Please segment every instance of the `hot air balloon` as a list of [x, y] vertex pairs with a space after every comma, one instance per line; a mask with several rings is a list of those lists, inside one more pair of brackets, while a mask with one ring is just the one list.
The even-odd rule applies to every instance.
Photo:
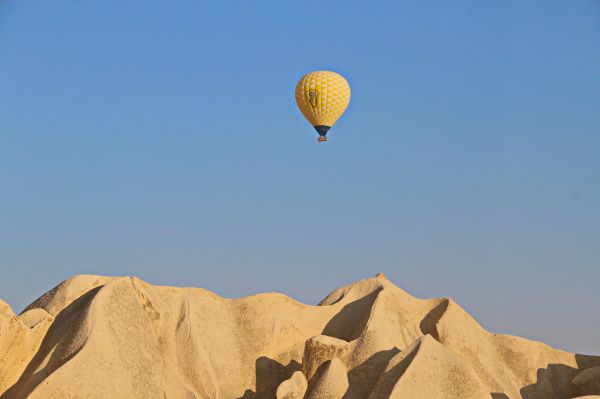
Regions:
[[327, 141], [326, 134], [344, 112], [348, 106], [350, 99], [350, 88], [348, 82], [340, 75], [336, 73], [328, 71], [316, 71], [303, 76], [296, 85], [295, 96], [298, 107], [307, 120], [311, 123], [319, 135], [318, 141], [321, 142]]

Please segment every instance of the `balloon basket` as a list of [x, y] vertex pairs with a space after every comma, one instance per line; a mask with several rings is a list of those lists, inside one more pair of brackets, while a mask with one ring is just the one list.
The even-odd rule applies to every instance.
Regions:
[[324, 136], [318, 137], [318, 142], [326, 142], [327, 140], [328, 139]]

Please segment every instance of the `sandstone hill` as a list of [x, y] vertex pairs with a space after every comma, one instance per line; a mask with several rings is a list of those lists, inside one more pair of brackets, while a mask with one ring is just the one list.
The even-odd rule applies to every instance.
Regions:
[[575, 397], [600, 398], [600, 380], [600, 357], [571, 354], [519, 337], [488, 333], [457, 304], [449, 299], [415, 299], [380, 275], [335, 290], [317, 306], [305, 305], [281, 294], [269, 293], [238, 299], [226, 299], [203, 289], [154, 286], [132, 277], [115, 278], [83, 275], [68, 279], [38, 299], [17, 316], [6, 303], [0, 301], [0, 399], [137, 398], [165, 398], [280, 399], [308, 398], [349, 399], [357, 398], [448, 399], [570, 399]]

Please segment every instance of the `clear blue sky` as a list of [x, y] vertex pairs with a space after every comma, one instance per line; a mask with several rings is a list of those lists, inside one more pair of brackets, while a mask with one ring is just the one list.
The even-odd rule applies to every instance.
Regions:
[[[490, 330], [521, 335], [573, 351], [600, 354], [600, 1], [482, 1], [343, 2], [51, 1], [2, 1], [0, 5], [0, 296], [18, 310], [57, 283], [74, 274], [135, 275], [155, 284], [204, 287], [225, 296], [237, 297], [264, 291], [281, 291], [301, 301], [315, 303], [336, 287], [382, 271], [400, 287], [419, 297], [452, 296]], [[341, 72], [352, 85], [351, 105], [323, 145], [295, 106], [294, 85], [304, 73], [323, 69]]]

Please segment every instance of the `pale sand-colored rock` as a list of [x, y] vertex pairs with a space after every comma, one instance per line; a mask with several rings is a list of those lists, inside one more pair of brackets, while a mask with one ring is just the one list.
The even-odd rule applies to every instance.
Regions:
[[349, 386], [347, 374], [348, 372], [343, 362], [338, 358], [333, 358], [322, 365], [319, 370], [311, 380], [309, 386], [309, 392], [306, 399], [342, 399], [347, 391]]
[[17, 381], [35, 354], [43, 338], [53, 319], [47, 312], [40, 310], [29, 312], [21, 316], [16, 316], [10, 307], [4, 302], [0, 300], [0, 393], [4, 392], [13, 384]]
[[336, 338], [324, 335], [319, 335], [306, 340], [302, 362], [303, 368], [302, 370], [308, 379], [312, 378], [322, 364], [331, 360], [334, 358], [348, 358], [348, 349], [350, 346], [346, 341]]
[[49, 291], [44, 294], [23, 310], [23, 314], [29, 310], [38, 309], [42, 309], [54, 316], [55, 316], [74, 301], [79, 298], [84, 294], [91, 292], [109, 282], [114, 278], [109, 277], [92, 275], [75, 275], [61, 283]]
[[276, 394], [276, 399], [303, 399], [305, 394], [307, 390], [307, 380], [304, 374], [300, 371], [295, 371], [289, 379], [281, 383], [277, 389]]
[[446, 349], [437, 341], [429, 335], [420, 338], [410, 348], [391, 359], [371, 393], [369, 398], [421, 398], [436, 399], [440, 398], [489, 399], [490, 393], [483, 384], [474, 370], [462, 359], [457, 355]]
[[0, 302], [0, 399], [115, 398], [232, 398], [255, 399], [276, 397], [301, 392], [301, 372], [311, 389], [322, 375], [321, 370], [328, 368], [342, 386], [347, 378], [344, 399], [400, 397], [461, 398], [570, 399], [578, 394], [583, 377], [576, 377], [581, 371], [600, 365], [600, 357], [577, 355], [554, 349], [544, 344], [512, 336], [488, 333], [458, 305], [450, 299], [417, 300], [380, 275], [335, 290], [317, 306], [305, 305], [281, 294], [269, 293], [238, 299], [225, 299], [203, 289], [153, 286], [134, 277], [77, 276], [65, 281], [30, 305], [21, 316], [16, 316], [6, 304]]

